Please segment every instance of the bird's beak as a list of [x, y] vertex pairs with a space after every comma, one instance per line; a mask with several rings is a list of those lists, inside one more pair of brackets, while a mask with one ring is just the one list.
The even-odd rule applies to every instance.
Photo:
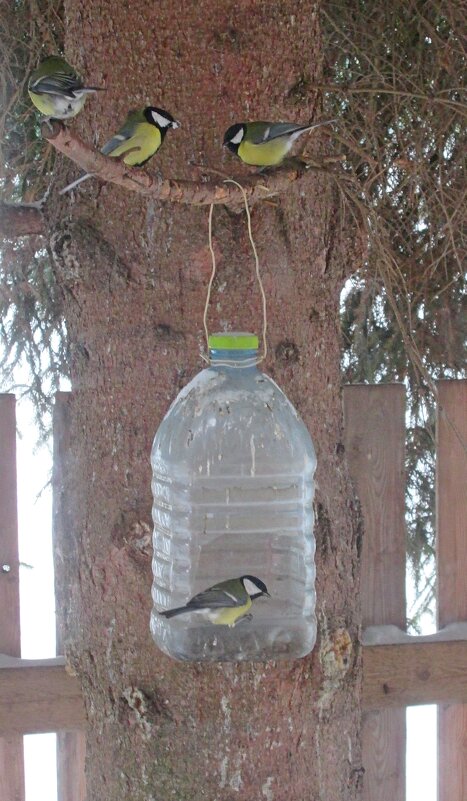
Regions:
[[172, 123], [172, 128], [177, 129], [177, 128], [181, 127], [181, 123], [179, 121], [175, 120]]
[[271, 596], [268, 592], [264, 592], [263, 595], [268, 596], [266, 597], [271, 598]]

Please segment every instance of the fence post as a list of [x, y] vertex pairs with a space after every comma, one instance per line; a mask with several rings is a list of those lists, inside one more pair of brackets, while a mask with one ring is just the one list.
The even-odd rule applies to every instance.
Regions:
[[[437, 479], [436, 483], [437, 513], [438, 619], [439, 628], [448, 624], [467, 620], [467, 452], [467, 380], [443, 380], [438, 383], [437, 448]], [[439, 764], [438, 795], [439, 801], [459, 801], [467, 798], [467, 704], [451, 704], [438, 707], [438, 744]]]
[[[386, 384], [377, 386], [363, 385], [345, 386], [344, 392], [345, 446], [350, 470], [362, 507], [364, 530], [361, 565], [362, 626], [393, 624], [405, 630], [406, 620], [405, 589], [405, 562], [406, 558], [404, 482], [405, 444], [405, 389], [401, 384]], [[370, 711], [363, 714], [362, 740], [364, 775], [363, 801], [402, 801], [405, 797], [405, 783], [406, 711], [402, 708]]]
[[[71, 399], [70, 393], [58, 392], [55, 397], [53, 424], [53, 537], [55, 570], [60, 569], [60, 562], [64, 560], [70, 546], [71, 524], [66, 494], [69, 478], [68, 458], [70, 446], [69, 410]], [[86, 794], [85, 773], [85, 731], [74, 730], [57, 732], [57, 787], [58, 801], [85, 801]], [[61, 628], [57, 625], [57, 653], [63, 653], [63, 638]]]
[[[0, 611], [0, 652], [17, 657], [21, 656], [20, 627], [19, 576], [16, 454], [16, 429], [15, 396], [10, 394], [0, 394]], [[23, 737], [18, 735], [0, 738], [0, 799], [7, 801], [24, 801], [25, 793]]]

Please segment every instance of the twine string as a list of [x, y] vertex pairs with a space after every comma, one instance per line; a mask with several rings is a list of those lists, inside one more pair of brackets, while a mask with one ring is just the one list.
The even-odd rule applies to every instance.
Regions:
[[[204, 327], [207, 351], [209, 355], [209, 334], [207, 320], [208, 311], [213, 283], [216, 272], [216, 259], [213, 247], [212, 234], [212, 221], [214, 204], [211, 204], [209, 209], [208, 226], [208, 235], [209, 247], [212, 263], [212, 267], [210, 279], [208, 285], [203, 317], [203, 323]], [[209, 356], [205, 356], [202, 353], [202, 358], [207, 362], [209, 362]]]
[[[252, 232], [251, 217], [247, 196], [244, 187], [239, 183], [233, 179], [226, 179], [223, 183], [234, 183], [242, 192], [247, 219], [248, 233], [255, 261], [255, 272], [262, 300], [262, 315], [263, 319], [262, 334], [262, 339], [263, 351], [261, 355], [250, 359], [239, 362], [235, 360], [223, 360], [221, 364], [234, 365], [244, 367], [252, 366], [259, 363], [265, 359], [267, 355], [267, 306], [266, 297], [261, 277], [259, 261], [255, 243]], [[212, 263], [212, 269], [207, 291], [203, 317], [203, 322], [207, 347], [207, 352], [209, 355], [209, 335], [207, 318], [213, 283], [216, 273], [216, 259], [213, 246], [212, 233], [212, 223], [214, 204], [210, 204], [208, 223], [208, 231], [209, 247]], [[209, 358], [202, 354], [202, 358], [209, 363]]]

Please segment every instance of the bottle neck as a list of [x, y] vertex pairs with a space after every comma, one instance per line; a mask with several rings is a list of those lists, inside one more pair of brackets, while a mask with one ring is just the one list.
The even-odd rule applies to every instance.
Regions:
[[215, 349], [211, 348], [209, 352], [211, 367], [221, 367], [237, 369], [238, 368], [247, 369], [255, 368], [258, 360], [258, 349]]

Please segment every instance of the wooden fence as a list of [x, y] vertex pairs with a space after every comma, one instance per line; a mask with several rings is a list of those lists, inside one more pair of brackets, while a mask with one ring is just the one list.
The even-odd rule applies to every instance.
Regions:
[[[364, 801], [402, 801], [405, 797], [405, 706], [432, 703], [439, 703], [439, 801], [462, 801], [467, 798], [467, 637], [456, 624], [467, 620], [467, 381], [443, 381], [438, 384], [437, 465], [437, 552], [438, 572], [437, 601], [440, 633], [429, 637], [405, 637], [405, 559], [404, 486], [405, 394], [403, 385], [347, 386], [344, 392], [345, 443], [351, 470], [363, 508], [365, 534], [362, 557], [363, 673], [363, 721]], [[59, 801], [84, 801], [85, 711], [77, 679], [66, 672], [63, 658], [37, 661], [20, 660], [19, 623], [19, 574], [16, 501], [15, 397], [0, 395], [0, 637], [0, 664], [0, 801], [24, 801], [23, 733], [58, 731], [58, 779]], [[59, 392], [56, 403], [54, 429], [54, 527], [66, 531], [66, 504], [61, 495], [60, 476], [69, 445], [67, 431], [68, 394]]]

